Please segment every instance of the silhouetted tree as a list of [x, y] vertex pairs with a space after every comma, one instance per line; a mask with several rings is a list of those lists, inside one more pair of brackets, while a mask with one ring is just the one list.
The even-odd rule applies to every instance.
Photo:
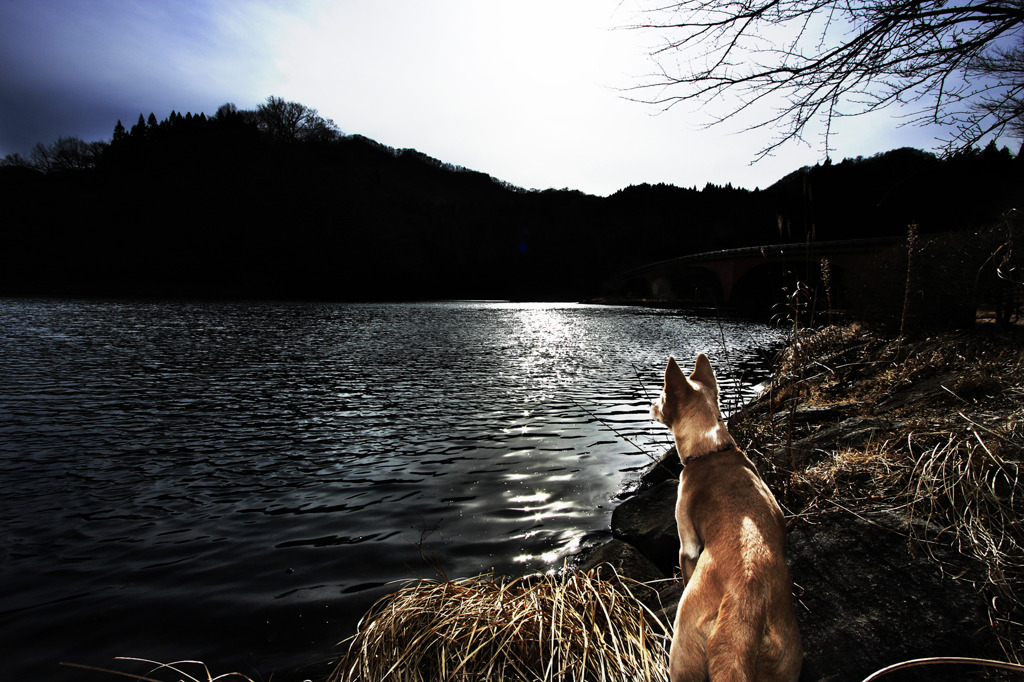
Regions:
[[30, 153], [29, 158], [33, 167], [44, 172], [48, 172], [51, 168], [52, 155], [49, 147], [40, 142], [35, 145]]
[[254, 111], [239, 110], [233, 103], [225, 103], [219, 107], [216, 113], [208, 119], [211, 131], [215, 131], [216, 135], [228, 135], [237, 140], [249, 139], [249, 133], [253, 133], [253, 138], [258, 134]]
[[296, 102], [288, 102], [278, 97], [271, 96], [257, 108], [255, 116], [257, 124], [260, 130], [276, 141], [291, 142], [297, 141], [326, 142], [337, 138], [339, 132], [332, 120], [321, 117], [316, 110]]
[[831, 124], [839, 117], [866, 113], [890, 106], [914, 106], [908, 120], [919, 125], [940, 124], [949, 128], [946, 150], [971, 147], [987, 137], [1007, 134], [1024, 137], [1024, 2], [1016, 0], [699, 0], [660, 4], [638, 28], [664, 31], [666, 44], [652, 54], [662, 67], [660, 73], [638, 87], [659, 93], [645, 101], [668, 107], [687, 101], [704, 102], [735, 95], [731, 109], [712, 123], [730, 119], [761, 103], [780, 107], [750, 127], [780, 127], [782, 132], [760, 155], [766, 155], [785, 142], [801, 136], [812, 121], [824, 121], [826, 153]]
[[233, 103], [225, 103], [218, 108], [214, 116], [215, 119], [229, 119], [238, 116], [238, 111], [237, 106]]
[[108, 143], [100, 141], [86, 142], [77, 137], [59, 137], [51, 147], [52, 155], [52, 168], [56, 170], [73, 170], [96, 167]]
[[0, 162], [0, 167], [30, 168], [34, 168], [32, 162], [18, 153], [8, 153]]
[[111, 143], [116, 145], [124, 142], [128, 139], [128, 135], [120, 119], [116, 122]]
[[137, 123], [130, 129], [130, 137], [134, 140], [140, 140], [145, 138], [146, 134], [146, 124], [143, 116], [140, 112]]
[[49, 145], [38, 143], [34, 146], [27, 162], [19, 157], [7, 165], [16, 165], [14, 161], [21, 160], [21, 164], [44, 172], [77, 170], [96, 167], [108, 145], [103, 141], [86, 142], [77, 137], [59, 137], [53, 144]]

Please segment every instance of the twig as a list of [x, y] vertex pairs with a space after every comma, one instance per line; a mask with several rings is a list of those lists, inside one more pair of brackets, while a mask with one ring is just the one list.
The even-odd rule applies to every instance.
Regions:
[[863, 682], [871, 682], [883, 676], [895, 671], [912, 667], [941, 664], [978, 665], [986, 667], [993, 667], [1018, 672], [1024, 672], [1024, 665], [995, 660], [964, 657], [929, 657], [900, 662], [877, 671], [863, 680]]
[[632, 367], [640, 385], [644, 393], [647, 400], [651, 400], [651, 397], [646, 388], [644, 384], [638, 369], [635, 364], [631, 362]]
[[654, 462], [658, 462], [658, 458], [650, 454], [639, 445], [634, 442], [627, 436], [623, 434], [584, 406], [574, 399], [570, 397], [570, 401], [578, 408], [608, 429], [618, 437], [627, 442], [649, 458]]

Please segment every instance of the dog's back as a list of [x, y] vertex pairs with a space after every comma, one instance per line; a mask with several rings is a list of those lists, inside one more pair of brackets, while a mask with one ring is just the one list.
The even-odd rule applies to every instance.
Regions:
[[[704, 545], [679, 605], [671, 663], [672, 680], [723, 680], [796, 681], [802, 662], [799, 634], [792, 608], [791, 582], [784, 558], [785, 530], [782, 511], [746, 456], [738, 448], [689, 462], [681, 478], [680, 499], [687, 501], [687, 515]], [[675, 647], [675, 641], [687, 641], [690, 645]]]

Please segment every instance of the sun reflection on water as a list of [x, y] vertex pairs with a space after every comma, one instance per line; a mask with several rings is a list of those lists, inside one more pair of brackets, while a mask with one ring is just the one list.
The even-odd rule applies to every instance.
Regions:
[[513, 332], [513, 340], [525, 351], [520, 358], [520, 370], [534, 382], [537, 389], [544, 390], [561, 384], [579, 371], [580, 350], [586, 336], [584, 329], [570, 307], [560, 304], [531, 304], [518, 309], [515, 316], [519, 328]]
[[[510, 503], [519, 504], [530, 502], [543, 502], [550, 498], [550, 493], [544, 492], [537, 492], [531, 495], [520, 495], [512, 497], [508, 500]], [[524, 510], [528, 510], [530, 507], [519, 507]]]

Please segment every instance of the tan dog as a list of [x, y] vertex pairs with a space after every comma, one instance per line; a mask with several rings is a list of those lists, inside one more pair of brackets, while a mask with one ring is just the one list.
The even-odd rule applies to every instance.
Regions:
[[718, 385], [707, 356], [700, 354], [688, 379], [670, 356], [662, 396], [652, 404], [652, 416], [671, 428], [683, 465], [675, 514], [681, 543], [680, 564], [686, 585], [678, 607], [670, 655], [670, 677], [673, 682], [710, 680], [714, 682], [739, 680], [765, 682], [798, 680], [802, 662], [800, 637], [792, 606], [792, 584], [785, 561], [785, 523], [780, 507], [751, 462], [738, 447], [723, 422], [718, 404]]

